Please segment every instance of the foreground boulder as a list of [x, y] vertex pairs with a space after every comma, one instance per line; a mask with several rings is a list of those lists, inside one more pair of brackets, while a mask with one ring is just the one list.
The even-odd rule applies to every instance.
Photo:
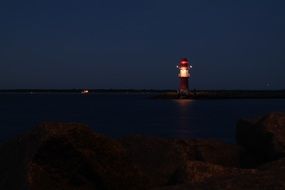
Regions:
[[188, 161], [183, 167], [176, 171], [175, 175], [173, 175], [173, 179], [177, 182], [173, 184], [192, 184], [201, 183], [210, 179], [212, 180], [217, 179], [217, 180], [224, 177], [232, 177], [243, 174], [254, 174], [256, 170], [252, 169], [244, 169], [225, 167], [222, 166], [198, 161]]
[[1, 155], [1, 161], [0, 163], [2, 179], [0, 183], [0, 189], [31, 189], [29, 190], [72, 189], [84, 190], [91, 189], [132, 189], [135, 185], [137, 188], [137, 183], [136, 178], [139, 174], [136, 169], [125, 160], [125, 151], [121, 145], [115, 141], [94, 133], [86, 126], [78, 124], [44, 124], [32, 132], [32, 133], [7, 144], [1, 146], [0, 151]]
[[187, 154], [187, 160], [200, 161], [217, 165], [219, 165], [227, 167], [240, 167], [240, 162], [242, 150], [239, 146], [232, 144], [228, 144], [215, 140], [203, 140], [191, 139], [189, 140], [174, 140], [175, 144]]
[[285, 156], [285, 113], [271, 113], [261, 118], [254, 120], [240, 120], [237, 125], [237, 130], [236, 135], [237, 143], [245, 149], [244, 160], [245, 165], [250, 167], [252, 166], [259, 165], [266, 162], [275, 160]]
[[129, 163], [133, 163], [136, 167], [141, 173], [141, 179], [147, 188], [156, 187], [166, 185], [172, 183], [172, 177], [175, 172], [182, 166], [187, 162], [187, 154], [181, 149], [173, 142], [165, 139], [157, 138], [151, 138], [139, 136], [134, 136], [121, 139], [120, 141], [125, 148], [127, 153], [127, 158]]
[[156, 187], [176, 184], [185, 182], [185, 167], [192, 161], [197, 161], [236, 167], [238, 158], [238, 149], [233, 145], [227, 145], [223, 143], [215, 141], [199, 140], [172, 140], [134, 136], [116, 140], [111, 139], [99, 134], [95, 133], [85, 125], [68, 123], [48, 123], [35, 128], [32, 132], [15, 140], [5, 143], [0, 146], [0, 176], [2, 176], [0, 183], [0, 189], [30, 189], [28, 190], [71, 189], [85, 190], [94, 189], [150, 189]]
[[115, 190], [119, 189], [132, 190], [157, 189], [205, 189], [279, 189], [276, 187], [284, 187], [285, 172], [284, 167], [284, 160], [279, 160], [273, 163], [269, 163], [257, 169], [241, 169], [239, 160], [242, 156], [243, 151], [239, 146], [227, 144], [212, 140], [182, 140], [153, 138], [138, 136], [133, 136], [115, 140], [96, 133], [84, 125], [68, 123], [50, 123], [41, 125], [28, 134], [6, 143], [0, 144], [0, 189], [11, 190], [76, 190]]
[[[185, 175], [189, 178], [186, 183], [173, 186], [170, 186], [154, 189], [157, 190], [216, 190], [273, 190], [271, 189], [281, 190], [285, 189], [285, 159], [281, 159], [267, 164], [256, 169], [243, 169], [223, 168], [219, 166], [208, 165], [204, 163], [199, 163], [197, 166], [197, 163], [190, 165], [188, 171], [188, 175]], [[205, 172], [201, 172], [202, 168]], [[198, 166], [199, 170], [196, 170]]]

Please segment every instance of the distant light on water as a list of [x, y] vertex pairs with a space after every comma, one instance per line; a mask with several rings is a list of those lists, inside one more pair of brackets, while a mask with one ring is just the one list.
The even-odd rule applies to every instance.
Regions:
[[84, 90], [80, 93], [83, 94], [88, 94], [89, 92], [89, 90]]
[[179, 100], [174, 100], [178, 105], [182, 107], [186, 107], [190, 105], [191, 103], [192, 101], [193, 103], [193, 100], [187, 99], [177, 99]]

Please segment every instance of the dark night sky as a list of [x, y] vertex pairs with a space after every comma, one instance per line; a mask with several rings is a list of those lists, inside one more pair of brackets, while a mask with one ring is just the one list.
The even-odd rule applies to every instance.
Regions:
[[61, 0], [37, 0], [33, 1], [13, 0], [8, 0], [0, 2], [0, 89], [13, 88], [133, 88], [176, 89], [178, 84], [176, 65], [181, 57], [188, 57], [193, 66], [190, 87], [200, 89], [285, 89], [285, 0], [279, 0], [143, 0], [139, 1], [129, 0], [95, 0], [89, 1]]

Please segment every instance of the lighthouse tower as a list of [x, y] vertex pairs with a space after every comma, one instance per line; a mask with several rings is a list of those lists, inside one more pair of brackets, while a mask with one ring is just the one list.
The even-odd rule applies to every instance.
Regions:
[[179, 73], [178, 76], [180, 79], [180, 84], [179, 89], [178, 91], [180, 95], [188, 95], [189, 93], [189, 87], [188, 82], [190, 75], [189, 71], [192, 67], [189, 63], [188, 59], [186, 58], [182, 58], [184, 59], [181, 59], [178, 66], [176, 67], [179, 69]]

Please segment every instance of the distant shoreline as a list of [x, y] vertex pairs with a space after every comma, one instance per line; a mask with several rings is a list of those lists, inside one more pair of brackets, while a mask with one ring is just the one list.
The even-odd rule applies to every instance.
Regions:
[[[84, 89], [78, 88], [80, 89], [0, 89], [0, 93], [3, 92], [20, 92], [18, 93], [25, 92], [80, 92], [87, 89], [91, 92], [177, 92], [177, 90], [169, 89], [88, 89], [89, 88]], [[245, 90], [241, 89], [231, 90], [225, 90], [221, 89], [217, 90], [212, 90], [202, 89], [204, 90], [196, 89], [192, 89], [189, 91], [194, 92], [284, 92], [285, 94], [285, 89], [275, 90]]]
[[[85, 89], [0, 89], [0, 93], [80, 93], [84, 90], [87, 90]], [[176, 92], [175, 90], [164, 90], [146, 89], [88, 89], [89, 93], [121, 93], [119, 92], [126, 93], [155, 93]]]
[[252, 91], [246, 90], [220, 90], [216, 91], [212, 90], [212, 91], [208, 90], [210, 91], [203, 90], [205, 91], [192, 91], [187, 95], [180, 95], [177, 93], [170, 93], [172, 92], [165, 93], [161, 93], [156, 96], [153, 97], [156, 99], [285, 99], [285, 90], [270, 90], [272, 91], [266, 90], [250, 90]]
[[[87, 94], [137, 94], [150, 95], [154, 99], [264, 99], [285, 99], [285, 90], [194, 90], [190, 91], [189, 95], [183, 96], [179, 95], [176, 90], [167, 90], [145, 89], [88, 89], [89, 93]], [[0, 90], [0, 94], [81, 94], [84, 89], [5, 89]]]

